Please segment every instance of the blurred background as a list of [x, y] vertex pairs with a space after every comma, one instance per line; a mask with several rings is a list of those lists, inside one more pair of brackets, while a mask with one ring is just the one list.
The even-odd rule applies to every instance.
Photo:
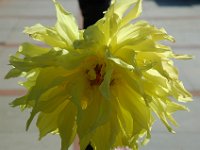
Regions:
[[[177, 54], [190, 54], [196, 57], [192, 60], [184, 61], [175, 61], [175, 64], [179, 69], [180, 78], [186, 87], [193, 95], [195, 101], [187, 104], [191, 111], [189, 112], [177, 112], [175, 116], [181, 127], [173, 129], [178, 133], [174, 134], [168, 133], [164, 126], [158, 121], [154, 124], [152, 131], [152, 138], [149, 144], [140, 150], [196, 150], [200, 149], [200, 84], [200, 0], [143, 0], [143, 13], [140, 19], [144, 19], [158, 27], [164, 27], [168, 33], [175, 37], [177, 43], [168, 43]], [[30, 26], [39, 23], [48, 26], [54, 26], [56, 19], [54, 6], [51, 0], [0, 0], [0, 150], [60, 150], [60, 141], [58, 136], [49, 135], [39, 142], [38, 140], [38, 132], [33, 122], [28, 132], [25, 131], [25, 124], [29, 114], [28, 110], [21, 114], [20, 110], [11, 108], [9, 104], [14, 98], [24, 95], [24, 90], [16, 84], [20, 79], [3, 80], [10, 67], [8, 64], [9, 55], [14, 54], [22, 42], [26, 41], [33, 42], [28, 36], [22, 33], [25, 26]], [[75, 16], [80, 27], [82, 24], [82, 19], [77, 0], [59, 0], [67, 10], [71, 11]], [[71, 150], [76, 148], [72, 146]]]

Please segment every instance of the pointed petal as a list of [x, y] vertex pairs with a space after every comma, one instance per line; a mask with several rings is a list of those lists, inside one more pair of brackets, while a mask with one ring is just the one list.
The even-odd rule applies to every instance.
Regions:
[[64, 10], [64, 8], [56, 1], [58, 0], [53, 0], [53, 1], [55, 4], [57, 15], [57, 22], [55, 27], [60, 36], [62, 37], [69, 46], [72, 46], [73, 42], [78, 39], [79, 39], [79, 35], [78, 26], [75, 20], [75, 19], [72, 14]]
[[68, 43], [64, 42], [60, 36], [54, 28], [49, 28], [44, 26], [40, 24], [37, 24], [31, 27], [26, 27], [24, 31], [24, 33], [28, 34], [31, 37], [35, 40], [44, 42], [45, 43], [50, 46], [55, 47], [67, 48], [68, 47]]
[[61, 139], [61, 150], [65, 150], [69, 148], [69, 147], [75, 139], [77, 126], [76, 125], [76, 117], [77, 111], [76, 107], [73, 103], [69, 102], [65, 108], [60, 112], [58, 120], [58, 127]]

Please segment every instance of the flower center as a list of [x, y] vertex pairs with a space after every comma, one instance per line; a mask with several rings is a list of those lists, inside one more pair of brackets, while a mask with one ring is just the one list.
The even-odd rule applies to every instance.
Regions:
[[92, 86], [97, 85], [101, 85], [102, 81], [103, 83], [104, 74], [102, 72], [103, 65], [101, 64], [96, 64], [96, 65], [93, 69], [89, 70], [86, 71], [87, 74], [89, 78], [90, 84]]

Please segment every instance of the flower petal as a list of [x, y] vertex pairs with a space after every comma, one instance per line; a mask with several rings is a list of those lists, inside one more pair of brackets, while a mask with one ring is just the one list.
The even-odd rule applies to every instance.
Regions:
[[24, 33], [29, 34], [29, 36], [33, 38], [34, 40], [41, 41], [49, 45], [49, 46], [56, 47], [66, 48], [69, 47], [69, 44], [63, 41], [61, 37], [58, 34], [54, 28], [49, 28], [44, 26], [40, 24], [36, 24], [35, 26], [30, 27], [26, 27], [24, 31]]
[[61, 150], [65, 150], [69, 148], [69, 147], [72, 143], [74, 141], [76, 134], [77, 125], [76, 124], [76, 116], [77, 110], [75, 105], [71, 102], [69, 102], [65, 108], [60, 112], [58, 119], [58, 129], [60, 134], [61, 140]]
[[58, 0], [53, 0], [53, 1], [55, 4], [57, 15], [57, 22], [55, 27], [57, 31], [59, 34], [69, 46], [71, 46], [75, 40], [79, 39], [79, 35], [78, 26], [75, 20], [75, 19], [72, 14], [64, 10], [64, 8], [56, 1]]

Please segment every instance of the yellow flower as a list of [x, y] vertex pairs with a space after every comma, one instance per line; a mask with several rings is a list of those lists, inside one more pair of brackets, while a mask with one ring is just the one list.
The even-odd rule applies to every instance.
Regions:
[[152, 113], [155, 113], [158, 117], [165, 125], [170, 132], [174, 132], [168, 122], [177, 125], [171, 114], [178, 110], [187, 110], [187, 108], [176, 102], [184, 102], [191, 101], [191, 94], [184, 89], [183, 85], [179, 79], [177, 71], [173, 64], [172, 58], [179, 59], [190, 58], [186, 55], [176, 55], [171, 51], [170, 47], [160, 44], [159, 41], [164, 40], [174, 41], [173, 37], [167, 34], [163, 28], [159, 29], [145, 21], [139, 21], [135, 23], [130, 22], [139, 16], [142, 10], [141, 5], [141, 0], [113, 0], [111, 5], [103, 18], [93, 25], [84, 30], [79, 30], [74, 18], [69, 12], [65, 11], [61, 5], [55, 0], [54, 1], [57, 13], [57, 21], [54, 27], [46, 27], [40, 24], [25, 29], [25, 33], [34, 39], [46, 43], [49, 47], [42, 47], [28, 43], [22, 44], [16, 54], [10, 57], [10, 63], [14, 68], [7, 74], [6, 78], [22, 76], [28, 80], [20, 84], [27, 89], [27, 94], [13, 101], [12, 106], [19, 106], [23, 109], [32, 108], [30, 117], [27, 122], [27, 130], [35, 115], [39, 113], [37, 121], [37, 126], [40, 132], [40, 139], [49, 133], [59, 133], [61, 140], [62, 150], [68, 149], [74, 140], [75, 136], [78, 135], [80, 140], [80, 148], [83, 150], [90, 142], [96, 150], [107, 150], [117, 147], [127, 147], [137, 150], [140, 143], [145, 143], [149, 140], [151, 128], [154, 120]]

